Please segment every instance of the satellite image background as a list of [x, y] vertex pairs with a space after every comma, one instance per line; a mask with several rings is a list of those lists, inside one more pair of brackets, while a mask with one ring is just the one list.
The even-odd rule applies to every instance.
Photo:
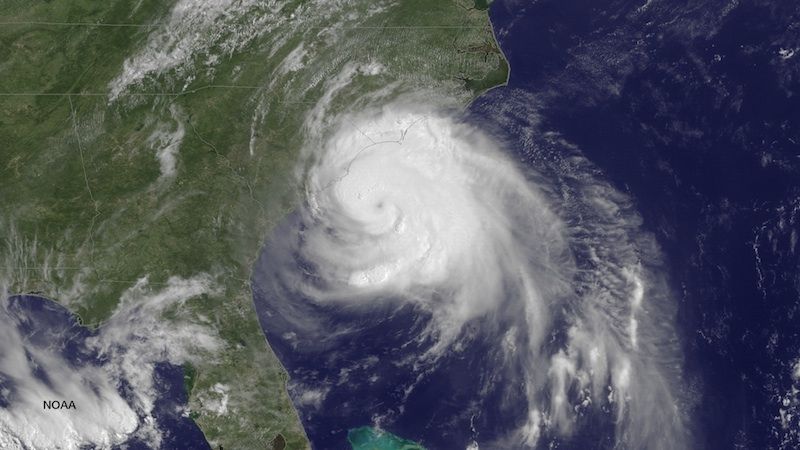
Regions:
[[800, 258], [797, 247], [800, 209], [800, 64], [800, 6], [788, 1], [436, 1], [326, 1], [205, 0], [4, 2], [0, 6], [0, 202], [0, 447], [7, 448], [517, 449], [539, 448], [800, 448]]

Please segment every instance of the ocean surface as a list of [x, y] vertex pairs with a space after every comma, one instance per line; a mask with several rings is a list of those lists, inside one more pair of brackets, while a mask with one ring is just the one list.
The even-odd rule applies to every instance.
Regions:
[[796, 53], [800, 47], [799, 10], [797, 2], [651, 1], [646, 2], [565, 0], [528, 3], [495, 1], [490, 11], [497, 35], [512, 68], [508, 87], [489, 92], [478, 104], [497, 102], [512, 88], [533, 93], [537, 99], [537, 121], [581, 149], [619, 189], [632, 196], [647, 228], [654, 233], [669, 262], [671, 284], [679, 294], [678, 322], [687, 381], [697, 400], [687, 412], [699, 448], [798, 448], [797, 363], [800, 356], [800, 251], [797, 247], [800, 217], [800, 61]]
[[[576, 146], [616, 188], [631, 197], [647, 232], [654, 234], [667, 262], [666, 277], [677, 298], [677, 337], [684, 356], [684, 379], [693, 400], [682, 406], [696, 448], [799, 448], [795, 367], [800, 357], [800, 249], [796, 249], [800, 212], [800, 72], [794, 50], [800, 48], [798, 7], [791, 2], [559, 1], [522, 2], [507, 0], [493, 2], [490, 12], [497, 39], [512, 68], [508, 85], [490, 90], [472, 103], [464, 119], [498, 134], [522, 161], [537, 139], [526, 132], [534, 122], [538, 132], [558, 136], [565, 151]], [[433, 449], [467, 448], [474, 440], [492, 440], [521, 422], [526, 405], [500, 389], [484, 391], [478, 399], [471, 395], [489, 373], [497, 386], [514, 385], [514, 378], [491, 369], [499, 362], [488, 344], [475, 339], [461, 353], [449, 355], [423, 375], [396, 369], [396, 363], [431, 343], [408, 338], [421, 333], [430, 317], [413, 306], [382, 299], [380, 307], [368, 311], [326, 307], [293, 296], [283, 280], [269, 269], [273, 256], [286, 250], [283, 238], [299, 219], [291, 216], [266, 244], [254, 271], [255, 303], [266, 337], [290, 375], [289, 389], [311, 441], [318, 450], [343, 448], [349, 431], [374, 424]], [[599, 415], [558, 448], [613, 448], [614, 430], [608, 416]], [[511, 105], [515, 127], [497, 113]], [[297, 264], [313, 277], [314, 268], [300, 259]], [[317, 321], [312, 331], [297, 318]], [[481, 414], [468, 407], [480, 399]]]

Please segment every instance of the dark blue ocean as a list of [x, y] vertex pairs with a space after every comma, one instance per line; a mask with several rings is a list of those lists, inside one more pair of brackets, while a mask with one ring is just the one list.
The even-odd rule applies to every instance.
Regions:
[[477, 102], [473, 109], [499, 101], [514, 88], [534, 93], [542, 104], [537, 107], [544, 128], [556, 132], [579, 147], [619, 188], [633, 197], [648, 229], [655, 233], [670, 265], [672, 282], [680, 296], [678, 319], [688, 379], [698, 397], [691, 415], [698, 448], [800, 448], [794, 367], [800, 357], [800, 248], [796, 247], [800, 228], [800, 54], [800, 4], [792, 1], [564, 1], [496, 2], [490, 10], [495, 29], [512, 69], [508, 87], [492, 91]]
[[[800, 409], [793, 374], [800, 352], [800, 248], [796, 248], [800, 222], [800, 55], [800, 5], [791, 1], [708, 1], [506, 0], [493, 2], [489, 11], [498, 41], [512, 68], [508, 84], [485, 93], [470, 106], [465, 119], [500, 134], [524, 161], [535, 142], [522, 131], [534, 120], [540, 132], [554, 132], [589, 158], [615, 187], [632, 198], [648, 232], [654, 233], [667, 261], [669, 283], [678, 296], [677, 323], [686, 379], [695, 401], [686, 413], [696, 448], [800, 448]], [[267, 243], [253, 273], [255, 304], [268, 341], [290, 374], [289, 390], [315, 449], [345, 449], [347, 430], [379, 422], [393, 433], [422, 443], [431, 449], [463, 449], [475, 439], [487, 441], [520, 424], [525, 408], [521, 387], [518, 400], [487, 391], [479, 412], [469, 408], [472, 389], [486, 376], [497, 376], [496, 385], [513, 385], [506, 372], [493, 370], [496, 356], [479, 341], [431, 369], [408, 396], [402, 388], [415, 382], [414, 374], [398, 369], [394, 362], [425, 347], [426, 342], [409, 343], [407, 336], [422, 331], [428, 318], [412, 306], [382, 299], [381, 306], [368, 311], [326, 308], [300, 298], [290, 302], [275, 300], [291, 296], [292, 286], [270, 269], [270, 261], [283, 261], [293, 239], [302, 239], [302, 233], [292, 233], [298, 218], [290, 217]], [[614, 448], [613, 424], [603, 415], [588, 421], [572, 439], [556, 442], [559, 448]], [[384, 417], [375, 417], [389, 405], [399, 405]], [[296, 260], [313, 277], [313, 268]], [[326, 318], [310, 326], [308, 318]], [[511, 113], [499, 118], [498, 109]]]

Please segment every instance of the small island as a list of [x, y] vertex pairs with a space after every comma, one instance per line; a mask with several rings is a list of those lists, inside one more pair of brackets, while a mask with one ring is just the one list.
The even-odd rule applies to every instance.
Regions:
[[348, 436], [348, 440], [353, 450], [425, 450], [424, 447], [412, 441], [406, 440], [380, 429], [372, 427], [360, 427], [349, 431]]

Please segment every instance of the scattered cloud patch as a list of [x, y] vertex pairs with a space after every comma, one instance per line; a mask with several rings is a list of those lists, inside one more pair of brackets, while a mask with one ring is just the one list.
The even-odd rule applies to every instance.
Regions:
[[[0, 395], [0, 448], [75, 449], [88, 445], [95, 445], [106, 448], [120, 443], [138, 427], [138, 416], [118, 392], [116, 382], [107, 371], [92, 365], [75, 365], [58, 350], [51, 347], [52, 343], [61, 343], [62, 335], [70, 332], [69, 325], [41, 330], [32, 328], [26, 309], [18, 302], [3, 302], [0, 311], [0, 377], [2, 388]], [[61, 401], [74, 402], [76, 409], [48, 409], [42, 404], [46, 401]]]
[[[155, 448], [160, 448], [163, 432], [153, 411], [160, 393], [155, 381], [156, 365], [163, 363], [178, 365], [208, 357], [221, 349], [221, 341], [213, 330], [181, 313], [180, 307], [189, 299], [219, 291], [210, 275], [202, 274], [191, 278], [171, 277], [164, 286], [153, 287], [145, 276], [124, 293], [113, 316], [95, 331], [80, 327], [66, 310], [53, 302], [36, 297], [11, 297], [0, 305], [0, 404], [0, 448], [75, 449], [90, 447], [107, 448], [121, 444], [134, 437]], [[43, 407], [43, 401], [75, 402], [75, 409], [48, 409]], [[163, 315], [171, 310], [175, 318], [166, 321]]]
[[156, 156], [159, 162], [161, 175], [158, 180], [163, 180], [174, 176], [177, 170], [178, 154], [185, 134], [184, 117], [182, 112], [178, 106], [173, 104], [170, 108], [172, 118], [175, 122], [174, 128], [167, 124], [159, 124], [156, 129], [147, 139], [147, 144], [156, 151]]
[[228, 414], [229, 410], [228, 409], [230, 386], [220, 383], [216, 383], [206, 392], [202, 393], [199, 397], [200, 402], [205, 410], [218, 416], [222, 416]]

